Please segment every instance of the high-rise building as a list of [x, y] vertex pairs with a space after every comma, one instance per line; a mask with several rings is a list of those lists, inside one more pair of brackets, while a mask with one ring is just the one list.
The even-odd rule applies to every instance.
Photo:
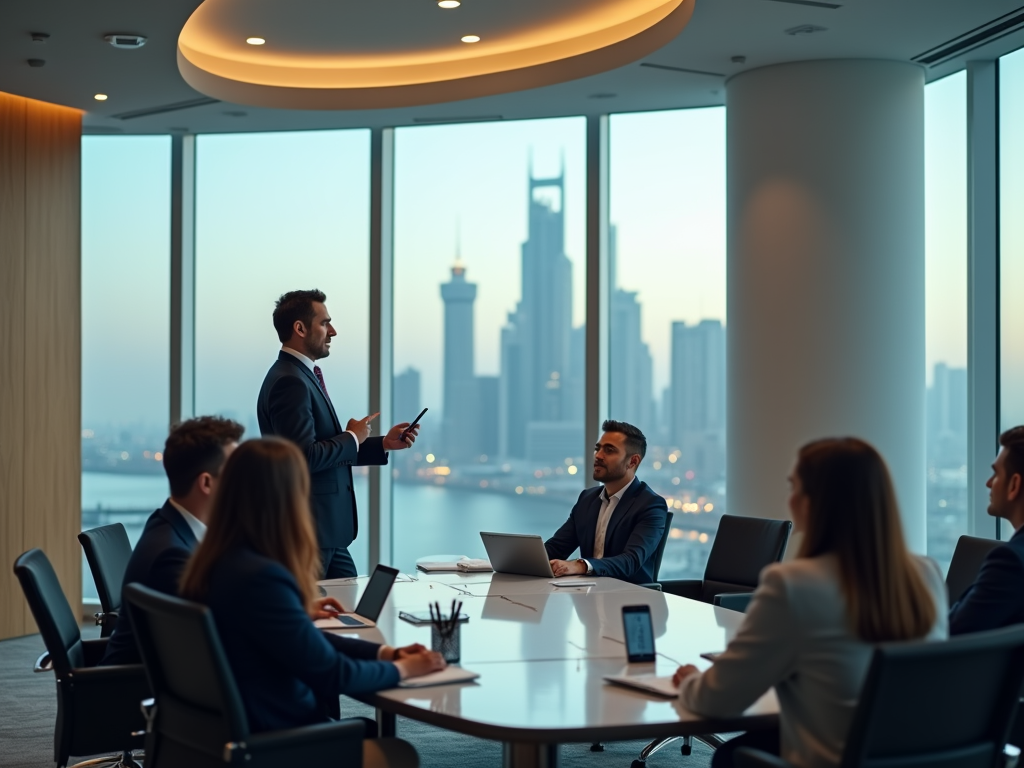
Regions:
[[[501, 335], [501, 450], [505, 456], [526, 457], [526, 435], [530, 422], [560, 422], [566, 419], [567, 398], [564, 391], [569, 367], [572, 316], [571, 263], [564, 251], [564, 171], [555, 178], [529, 178], [528, 221], [528, 240], [521, 246], [522, 279], [521, 298], [514, 312], [509, 313], [508, 322]], [[556, 193], [554, 197], [539, 195], [539, 191]]]
[[634, 424], [652, 438], [656, 429], [652, 388], [653, 363], [649, 348], [642, 340], [642, 308], [636, 293], [620, 289], [617, 280], [617, 228], [612, 224], [609, 228], [609, 278], [611, 289], [609, 333], [609, 417]]
[[689, 326], [684, 322], [672, 322], [670, 425], [669, 443], [679, 448], [684, 469], [705, 480], [715, 479], [724, 472], [725, 410], [725, 329], [719, 320], [703, 320], [695, 326]]
[[414, 419], [423, 407], [421, 401], [421, 378], [420, 371], [411, 367], [394, 376], [392, 394], [394, 419], [396, 423]]
[[963, 368], [952, 368], [944, 363], [937, 363], [933, 370], [933, 382], [927, 393], [927, 421], [926, 426], [928, 461], [934, 466], [949, 468], [963, 465], [967, 452], [967, 370]]
[[479, 454], [479, 399], [474, 367], [474, 308], [477, 286], [466, 281], [466, 269], [458, 258], [451, 270], [450, 282], [441, 285], [441, 295], [444, 303], [443, 396], [443, 439], [445, 457], [455, 460], [472, 458]]

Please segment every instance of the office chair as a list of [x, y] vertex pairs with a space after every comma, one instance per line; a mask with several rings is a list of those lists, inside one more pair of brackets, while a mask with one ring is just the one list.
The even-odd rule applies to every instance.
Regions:
[[946, 583], [950, 607], [959, 600], [976, 579], [984, 560], [990, 551], [1003, 543], [998, 540], [963, 535], [958, 540], [946, 575]]
[[36, 662], [34, 672], [55, 672], [57, 692], [57, 714], [54, 739], [54, 758], [59, 768], [67, 766], [70, 755], [93, 755], [117, 750], [120, 754], [81, 762], [78, 767], [109, 764], [126, 768], [138, 768], [131, 751], [142, 748], [145, 722], [139, 704], [150, 695], [142, 665], [97, 667], [106, 647], [106, 639], [82, 640], [75, 615], [62, 592], [56, 575], [46, 555], [40, 549], [31, 549], [16, 559], [14, 568], [47, 650]]
[[211, 614], [205, 606], [163, 594], [136, 583], [125, 585], [125, 600], [155, 699], [147, 704], [146, 768], [173, 768], [184, 765], [194, 768], [243, 764], [249, 768], [275, 767], [285, 765], [362, 765], [364, 726], [360, 719], [312, 725], [275, 732], [251, 734], [247, 716]]
[[[664, 592], [744, 612], [757, 585], [760, 572], [765, 566], [782, 560], [792, 527], [791, 521], [728, 515], [722, 515], [709, 557], [703, 579], [670, 580], [660, 582]], [[661, 737], [650, 742], [632, 763], [631, 768], [644, 768], [649, 757], [677, 739], [682, 738], [681, 754], [688, 757], [692, 752], [692, 736], [679, 737]], [[723, 742], [715, 735], [696, 736], [713, 749]]]
[[78, 537], [87, 559], [96, 587], [102, 610], [94, 615], [97, 625], [101, 627], [101, 637], [110, 637], [116, 625], [121, 607], [121, 593], [123, 577], [132, 552], [132, 548], [123, 525], [116, 523], [81, 532]]
[[[945, 642], [910, 642], [881, 644], [875, 651], [853, 718], [839, 768], [918, 768], [987, 767], [999, 765], [1024, 680], [1024, 627], [1018, 626], [960, 636]], [[757, 750], [745, 748], [736, 750], [735, 761], [736, 768], [793, 768], [789, 762]]]
[[651, 583], [639, 584], [641, 586], [655, 590], [661, 591], [662, 587], [658, 580], [665, 551], [670, 534], [674, 515], [672, 511], [668, 511], [666, 517], [666, 524], [660, 541], [654, 555], [652, 574], [655, 581]]

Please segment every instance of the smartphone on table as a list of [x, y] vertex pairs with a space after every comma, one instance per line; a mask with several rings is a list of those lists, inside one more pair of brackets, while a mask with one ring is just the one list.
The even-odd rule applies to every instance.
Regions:
[[649, 605], [622, 606], [622, 617], [628, 662], [632, 663], [655, 662], [655, 648], [653, 627]]

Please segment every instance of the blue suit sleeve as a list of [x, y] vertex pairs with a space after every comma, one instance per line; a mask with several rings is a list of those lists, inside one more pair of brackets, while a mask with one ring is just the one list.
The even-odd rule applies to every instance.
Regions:
[[545, 541], [545, 548], [550, 559], [566, 560], [580, 545], [576, 524], [577, 511], [583, 501], [585, 490], [580, 495], [568, 518], [549, 540]]
[[383, 447], [383, 436], [368, 437], [359, 447], [356, 464], [359, 466], [376, 465], [386, 465], [388, 462], [388, 454]]
[[371, 660], [377, 660], [380, 645], [360, 639], [337, 635], [330, 632], [325, 632], [324, 636], [335, 649], [354, 659]]
[[[245, 607], [245, 618], [234, 617], [250, 623], [253, 628], [251, 638], [262, 656], [302, 681], [324, 700], [343, 694], [349, 695], [372, 692], [396, 686], [400, 679], [398, 668], [390, 662], [354, 658], [334, 645], [313, 623], [305, 611], [295, 582], [283, 568], [262, 570], [254, 577], [246, 579], [241, 595], [237, 595], [237, 604]], [[373, 644], [352, 640], [360, 646], [346, 644], [346, 648], [362, 655]]]
[[1000, 546], [990, 552], [983, 563], [975, 582], [950, 610], [949, 623], [950, 636], [999, 628], [1016, 622], [1024, 613], [1024, 564], [1010, 547]]
[[268, 410], [274, 434], [292, 441], [304, 452], [311, 473], [346, 464], [355, 464], [358, 458], [358, 451], [355, 439], [351, 434], [344, 433], [325, 440], [316, 440], [314, 420], [308, 389], [302, 380], [294, 376], [283, 376], [274, 383], [269, 394]]
[[150, 583], [145, 585], [169, 595], [177, 595], [180, 579], [191, 553], [185, 549], [176, 547], [163, 550], [154, 561], [150, 571]]
[[624, 580], [632, 579], [653, 554], [659, 545], [663, 534], [667, 517], [667, 505], [664, 499], [659, 496], [652, 494], [645, 507], [636, 513], [636, 521], [622, 554], [601, 559], [590, 560], [595, 575], [612, 577]]

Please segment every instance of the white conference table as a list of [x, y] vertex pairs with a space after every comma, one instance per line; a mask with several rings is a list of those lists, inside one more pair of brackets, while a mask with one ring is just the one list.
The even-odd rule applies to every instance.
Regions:
[[[396, 688], [360, 698], [376, 707], [383, 735], [393, 735], [396, 714], [474, 736], [503, 742], [505, 768], [553, 768], [558, 765], [560, 744], [719, 733], [777, 726], [777, 700], [771, 690], [738, 718], [713, 720], [690, 713], [676, 701], [605, 683], [602, 676], [626, 671], [671, 674], [679, 664], [692, 663], [703, 669], [710, 665], [698, 654], [723, 649], [743, 618], [739, 613], [612, 579], [587, 577], [596, 587], [556, 588], [547, 579], [499, 574], [412, 574], [400, 575], [374, 628], [336, 633], [399, 646], [415, 643], [431, 646], [430, 625], [415, 626], [398, 618], [399, 611], [424, 611], [435, 600], [448, 613], [453, 599], [461, 600], [469, 621], [461, 625], [461, 666], [481, 674], [477, 681], [425, 688]], [[659, 657], [653, 665], [626, 665], [621, 619], [622, 605], [650, 605]], [[320, 582], [326, 593], [352, 610], [368, 579], [364, 578]]]

